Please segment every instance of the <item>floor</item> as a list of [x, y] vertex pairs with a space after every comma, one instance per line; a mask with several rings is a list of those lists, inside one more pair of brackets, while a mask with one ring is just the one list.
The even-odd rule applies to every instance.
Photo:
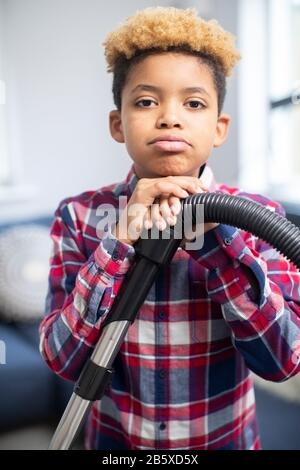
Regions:
[[0, 450], [46, 450], [48, 447], [52, 437], [54, 431], [53, 426], [40, 424], [42, 425], [35, 425], [3, 433], [0, 433]]
[[268, 393], [264, 390], [257, 388], [256, 391], [256, 397], [257, 413], [261, 437], [262, 446], [264, 450], [300, 450], [300, 404], [293, 401], [283, 400], [273, 394]]
[[[56, 429], [56, 425], [40, 423], [14, 430], [4, 432], [0, 432], [0, 450], [47, 450]], [[72, 449], [77, 450], [83, 449], [83, 438], [81, 434], [72, 447]]]

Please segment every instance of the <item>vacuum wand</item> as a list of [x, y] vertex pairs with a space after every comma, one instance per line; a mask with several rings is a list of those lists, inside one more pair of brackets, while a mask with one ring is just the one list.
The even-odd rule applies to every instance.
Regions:
[[101, 400], [112, 375], [112, 366], [115, 358], [120, 349], [129, 328], [137, 316], [138, 312], [159, 272], [161, 266], [171, 261], [181, 241], [181, 238], [174, 238], [175, 230], [170, 226], [168, 239], [162, 239], [162, 232], [156, 232], [155, 238], [148, 238], [149, 234], [144, 231], [141, 237], [135, 245], [137, 256], [136, 262], [131, 268], [124, 281], [109, 313], [102, 326], [102, 334], [90, 358], [85, 365], [75, 386], [71, 397], [50, 444], [49, 450], [65, 450], [71, 448], [80, 430], [92, 403], [96, 400]]

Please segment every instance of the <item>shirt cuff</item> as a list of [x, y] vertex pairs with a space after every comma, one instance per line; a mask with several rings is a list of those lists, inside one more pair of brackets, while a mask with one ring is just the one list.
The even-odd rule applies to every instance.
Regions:
[[236, 228], [223, 224], [219, 224], [216, 228], [210, 230], [204, 234], [204, 240], [203, 245], [200, 249], [192, 250], [187, 250], [190, 255], [197, 261], [201, 262], [204, 267], [210, 270], [227, 266], [241, 253], [245, 245], [244, 240], [242, 244], [238, 232]]
[[134, 247], [128, 244], [122, 242], [117, 239], [111, 232], [110, 227], [102, 239], [99, 245], [96, 249], [94, 253], [94, 258], [97, 266], [111, 276], [124, 275], [127, 273], [130, 267], [135, 256], [135, 251]]
[[213, 300], [224, 303], [240, 295], [247, 293], [252, 302], [255, 298], [255, 293], [249, 282], [248, 278], [240, 268], [241, 263], [248, 267], [253, 273], [258, 282], [259, 290], [259, 297], [258, 302], [261, 307], [265, 301], [266, 270], [264, 261], [257, 252], [251, 251], [246, 244], [238, 229], [224, 224], [219, 224], [216, 228], [205, 233], [204, 238], [204, 243], [201, 249], [197, 250], [187, 250], [192, 257], [210, 271], [208, 275], [208, 287], [209, 293], [213, 298]]

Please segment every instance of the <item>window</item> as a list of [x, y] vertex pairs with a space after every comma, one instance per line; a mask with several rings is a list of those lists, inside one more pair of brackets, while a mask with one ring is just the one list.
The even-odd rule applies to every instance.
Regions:
[[278, 194], [280, 198], [299, 201], [300, 197], [299, 185], [300, 181], [300, 154], [299, 150], [300, 134], [300, 0], [270, 0], [269, 5], [270, 76], [270, 155], [270, 186], [273, 193]]
[[241, 188], [250, 192], [267, 193], [268, 183], [268, 115], [269, 111], [267, 73], [268, 54], [267, 47], [267, 0], [241, 0], [238, 4], [238, 47], [242, 56], [238, 71], [238, 103], [239, 179], [238, 183]]
[[239, 74], [239, 138], [240, 174], [239, 185], [250, 192], [261, 192], [283, 202], [299, 202], [300, 164], [300, 155], [298, 141], [300, 134], [300, 0], [240, 0], [239, 5], [239, 30], [238, 39], [242, 57]]

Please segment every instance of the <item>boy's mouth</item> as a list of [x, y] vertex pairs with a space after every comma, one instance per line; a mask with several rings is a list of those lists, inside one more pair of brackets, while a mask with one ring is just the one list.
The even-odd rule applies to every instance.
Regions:
[[190, 145], [188, 141], [187, 141], [183, 138], [179, 136], [171, 135], [161, 135], [149, 142], [149, 144], [153, 145], [156, 149], [171, 152], [180, 152], [186, 150]]

